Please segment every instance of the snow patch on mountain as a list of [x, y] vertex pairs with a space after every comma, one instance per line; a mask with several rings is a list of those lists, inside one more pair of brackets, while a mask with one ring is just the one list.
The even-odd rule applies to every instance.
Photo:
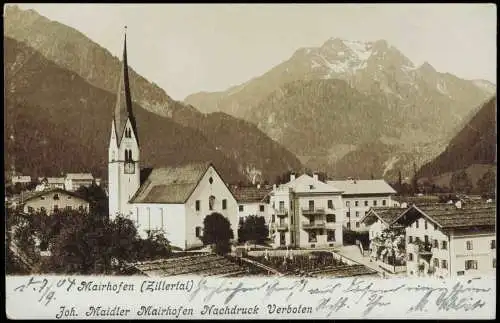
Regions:
[[399, 161], [400, 157], [396, 156], [392, 156], [392, 157], [384, 162], [384, 167], [383, 176], [385, 176], [387, 172], [393, 169], [395, 164]]
[[372, 55], [371, 44], [365, 43], [358, 41], [353, 41], [343, 40], [343, 44], [347, 46], [357, 57], [358, 59], [362, 60], [366, 60]]

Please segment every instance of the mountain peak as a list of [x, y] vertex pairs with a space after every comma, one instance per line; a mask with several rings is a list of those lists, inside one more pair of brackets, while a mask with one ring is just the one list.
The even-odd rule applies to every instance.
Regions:
[[422, 71], [427, 72], [436, 72], [435, 68], [429, 63], [426, 61], [418, 68]]

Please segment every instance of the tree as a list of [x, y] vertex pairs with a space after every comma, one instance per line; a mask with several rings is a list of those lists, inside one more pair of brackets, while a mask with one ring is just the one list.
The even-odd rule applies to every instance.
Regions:
[[108, 210], [108, 198], [105, 192], [102, 188], [103, 187], [97, 186], [94, 181], [91, 186], [88, 187], [84, 186], [80, 186], [76, 193], [81, 196], [85, 199], [89, 201], [89, 205], [90, 213], [102, 217], [109, 217]]
[[229, 252], [230, 248], [229, 244], [230, 240], [234, 238], [233, 232], [229, 220], [219, 213], [215, 212], [206, 216], [204, 220], [204, 224], [202, 240], [205, 246], [210, 244], [215, 246], [215, 249], [218, 254], [225, 254]]
[[461, 170], [461, 171], [453, 173], [453, 174], [450, 180], [450, 187], [454, 193], [455, 192], [456, 192], [468, 194], [472, 189], [472, 183], [466, 171], [465, 170]]
[[487, 197], [487, 198], [496, 196], [495, 195], [496, 181], [496, 176], [494, 171], [490, 169], [477, 181], [477, 184], [479, 191], [483, 197]]
[[242, 222], [238, 231], [238, 237], [240, 242], [252, 241], [256, 244], [263, 244], [268, 237], [269, 231], [267, 226], [265, 222], [265, 218], [262, 216], [251, 215]]

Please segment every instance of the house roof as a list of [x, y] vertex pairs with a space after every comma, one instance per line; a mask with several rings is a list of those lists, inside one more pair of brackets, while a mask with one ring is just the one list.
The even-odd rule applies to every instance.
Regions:
[[374, 217], [378, 218], [379, 219], [388, 225], [392, 224], [395, 219], [402, 213], [407, 209], [405, 209], [394, 207], [372, 207], [367, 211], [365, 215], [361, 220], [361, 222], [366, 222], [369, 218]]
[[53, 188], [55, 189], [51, 189], [38, 192], [31, 192], [23, 196], [23, 202], [26, 202], [35, 198], [54, 193], [58, 193], [67, 195], [75, 197], [84, 200], [88, 202], [88, 200], [80, 195], [74, 192], [72, 192], [57, 188]]
[[64, 184], [65, 182], [65, 178], [63, 177], [45, 177], [38, 180], [43, 181], [45, 179], [47, 179], [47, 182], [50, 184]]
[[67, 179], [76, 180], [93, 180], [94, 178], [92, 174], [90, 173], [68, 173], [66, 176]]
[[342, 195], [356, 195], [379, 194], [394, 194], [397, 192], [384, 180], [343, 180], [341, 181], [335, 180], [331, 181], [327, 181], [327, 183], [343, 191]]
[[236, 200], [236, 201], [244, 203], [259, 202], [264, 201], [272, 189], [267, 188], [263, 187], [258, 188], [258, 187], [253, 186], [251, 187], [232, 187], [231, 190]]
[[153, 169], [147, 178], [133, 197], [130, 202], [133, 203], [185, 203], [196, 187], [203, 176], [211, 165], [208, 161], [201, 163], [194, 163], [173, 167], [165, 167]]
[[463, 206], [460, 209], [453, 205], [437, 204], [438, 205], [415, 206], [415, 204], [393, 221], [404, 224], [411, 222], [417, 215], [422, 215], [438, 225], [440, 228], [444, 229], [467, 228], [479, 226], [495, 226], [496, 222], [496, 206], [484, 204], [477, 205]]
[[286, 187], [291, 188], [297, 193], [341, 193], [342, 191], [333, 185], [325, 183], [321, 181], [315, 179], [307, 174], [303, 174], [297, 178], [287, 183], [280, 185], [280, 187]]

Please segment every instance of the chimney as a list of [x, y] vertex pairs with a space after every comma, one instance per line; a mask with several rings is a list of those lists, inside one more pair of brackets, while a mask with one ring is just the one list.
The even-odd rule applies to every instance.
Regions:
[[290, 175], [290, 181], [296, 180], [295, 179], [295, 173], [292, 172]]
[[461, 200], [458, 200], [455, 204], [455, 205], [457, 209], [461, 209], [462, 208], [462, 204]]
[[313, 179], [317, 181], [318, 179], [318, 175], [315, 171], [313, 174]]

